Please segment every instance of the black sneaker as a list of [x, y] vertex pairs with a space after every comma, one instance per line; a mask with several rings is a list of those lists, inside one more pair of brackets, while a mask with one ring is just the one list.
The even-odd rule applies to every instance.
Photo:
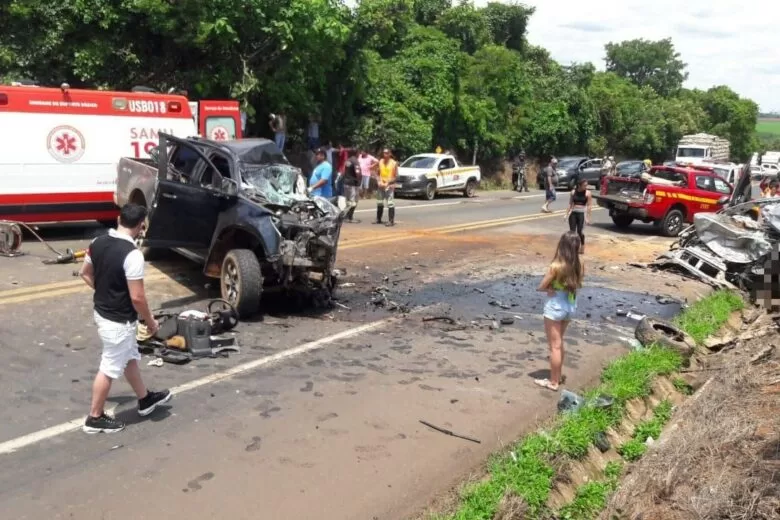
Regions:
[[168, 402], [172, 396], [171, 390], [165, 390], [161, 392], [148, 391], [147, 395], [143, 399], [139, 400], [139, 404], [138, 413], [142, 416], [146, 416], [152, 413], [157, 407], [157, 406]]
[[123, 430], [126, 427], [124, 423], [104, 413], [99, 417], [88, 416], [82, 429], [86, 434], [109, 433], [115, 433]]

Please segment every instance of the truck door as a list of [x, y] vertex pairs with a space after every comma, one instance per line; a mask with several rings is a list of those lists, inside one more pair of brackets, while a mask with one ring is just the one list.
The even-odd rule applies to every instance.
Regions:
[[449, 157], [445, 157], [439, 162], [437, 176], [437, 186], [441, 188], [450, 186], [458, 182], [454, 177], [457, 175], [454, 171], [457, 166], [453, 158]]
[[696, 175], [696, 188], [693, 194], [694, 199], [689, 206], [692, 214], [703, 212], [712, 212], [718, 209], [717, 201], [724, 195], [728, 196], [731, 192], [731, 187], [723, 180], [714, 176]]
[[199, 116], [198, 127], [200, 135], [207, 139], [218, 141], [222, 141], [238, 139], [242, 138], [241, 129], [241, 116], [238, 101], [199, 101], [198, 118]]
[[[222, 200], [210, 184], [221, 174], [198, 156], [192, 147], [179, 145], [172, 152], [169, 162], [169, 178], [160, 181], [158, 186], [155, 207], [149, 219], [149, 228], [146, 233], [146, 244], [152, 247], [183, 248], [196, 250], [207, 249], [210, 245], [217, 222]], [[215, 166], [219, 168], [219, 159], [210, 158]], [[224, 164], [229, 165], [225, 157]]]

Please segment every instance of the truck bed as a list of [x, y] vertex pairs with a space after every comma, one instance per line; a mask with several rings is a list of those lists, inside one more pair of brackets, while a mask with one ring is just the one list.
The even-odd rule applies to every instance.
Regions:
[[153, 160], [147, 158], [143, 159], [126, 157], [120, 159], [117, 168], [116, 201], [117, 205], [121, 207], [130, 202], [135, 192], [143, 193], [143, 203], [149, 208], [153, 200], [158, 172], [157, 166]]

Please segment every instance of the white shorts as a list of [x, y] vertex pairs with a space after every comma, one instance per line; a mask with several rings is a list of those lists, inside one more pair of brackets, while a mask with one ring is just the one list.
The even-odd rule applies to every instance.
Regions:
[[136, 322], [117, 323], [106, 319], [94, 312], [94, 320], [98, 329], [98, 333], [103, 345], [101, 361], [99, 371], [112, 379], [116, 379], [122, 376], [128, 363], [132, 360], [141, 360], [136, 338], [137, 326]]

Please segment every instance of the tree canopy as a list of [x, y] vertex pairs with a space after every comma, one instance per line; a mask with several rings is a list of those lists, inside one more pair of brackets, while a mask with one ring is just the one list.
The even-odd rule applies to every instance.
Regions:
[[463, 0], [361, 0], [349, 6], [341, 0], [121, 0], [114, 2], [87, 0], [53, 3], [40, 0], [9, 0], [0, 5], [0, 79], [33, 79], [44, 85], [59, 85], [63, 80], [75, 87], [127, 89], [139, 84], [167, 91], [171, 87], [187, 90], [193, 99], [235, 97], [250, 115], [250, 133], [266, 133], [265, 114], [282, 109], [288, 116], [292, 142], [300, 141], [310, 114], [320, 115], [324, 137], [375, 149], [388, 145], [402, 155], [432, 150], [439, 144], [480, 160], [500, 159], [524, 149], [529, 155], [592, 153], [661, 160], [671, 155], [680, 135], [705, 131], [731, 139], [734, 158], [745, 159], [754, 149], [757, 105], [722, 85], [703, 91], [685, 89], [686, 67], [671, 40], [637, 40], [606, 44], [606, 72], [600, 72], [590, 63], [561, 66], [544, 49], [530, 44], [525, 33], [534, 8], [518, 3], [491, 2], [482, 8]]

